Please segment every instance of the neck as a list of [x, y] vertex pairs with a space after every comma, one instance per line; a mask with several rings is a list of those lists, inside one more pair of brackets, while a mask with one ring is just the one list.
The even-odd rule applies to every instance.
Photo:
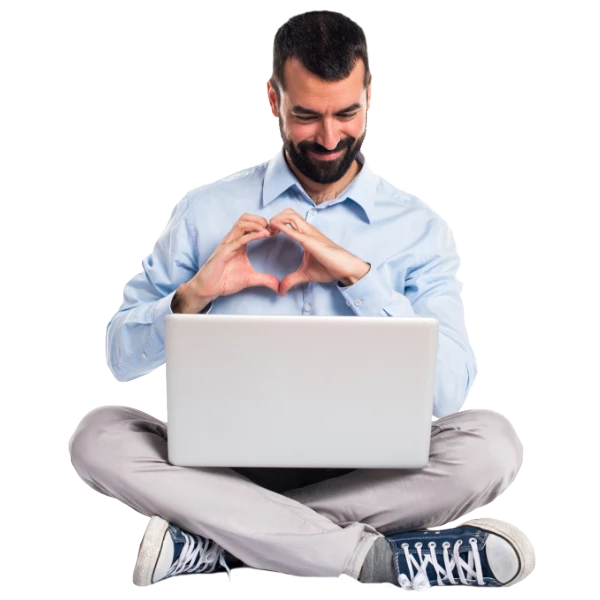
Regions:
[[339, 180], [330, 184], [321, 184], [310, 179], [301, 173], [294, 165], [285, 151], [284, 154], [287, 164], [299, 181], [309, 197], [318, 205], [329, 200], [336, 198], [343, 189], [348, 186], [361, 169], [360, 163], [355, 159], [345, 175]]

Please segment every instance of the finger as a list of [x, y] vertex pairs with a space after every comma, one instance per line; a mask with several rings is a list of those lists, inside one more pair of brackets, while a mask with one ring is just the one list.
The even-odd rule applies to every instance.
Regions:
[[258, 221], [254, 219], [240, 219], [235, 225], [234, 230], [237, 226], [238, 229], [251, 228], [253, 231], [257, 229], [266, 229], [269, 227], [269, 223], [266, 219], [262, 219]]
[[301, 215], [296, 211], [290, 207], [288, 207], [275, 215], [271, 218], [276, 218], [288, 216], [294, 216], [298, 217], [302, 219]]
[[258, 230], [263, 230], [268, 231], [267, 227], [254, 221], [245, 220], [243, 221], [239, 221], [234, 228], [235, 229], [242, 234]]
[[283, 297], [287, 294], [287, 292], [295, 286], [302, 283], [308, 282], [308, 280], [297, 271], [287, 275], [281, 282], [279, 286], [279, 295]]
[[268, 231], [258, 223], [251, 221], [238, 221], [231, 230], [225, 238], [225, 242], [230, 242], [234, 241], [238, 239], [242, 236], [248, 233], [259, 231]]
[[297, 213], [292, 209], [287, 209], [281, 213], [280, 213], [271, 219], [271, 223], [275, 222], [275, 224], [288, 225], [288, 224], [294, 229], [304, 234], [310, 227], [308, 223]]
[[262, 229], [261, 230], [252, 232], [244, 235], [236, 239], [231, 241], [230, 248], [234, 251], [238, 250], [239, 248], [248, 244], [249, 242], [257, 239], [269, 237], [269, 234], [266, 230]]
[[269, 288], [275, 292], [279, 293], [280, 282], [275, 276], [268, 274], [257, 272], [251, 276], [249, 280], [249, 287], [260, 286], [264, 286]]
[[286, 213], [277, 216], [271, 219], [271, 223], [275, 222], [281, 224], [291, 224], [295, 229], [300, 230], [302, 229], [301, 221], [306, 222], [297, 215], [292, 213]]
[[249, 213], [245, 213], [236, 221], [239, 223], [243, 222], [256, 223], [261, 226], [265, 228], [269, 226], [269, 221], [263, 217], [256, 215], [252, 215]]
[[242, 220], [247, 221], [252, 221], [257, 223], [261, 225], [266, 228], [268, 225], [268, 220], [264, 217], [258, 215], [254, 215], [249, 213], [245, 213], [239, 217], [238, 222]]
[[283, 222], [275, 222], [274, 224], [272, 219], [271, 223], [271, 227], [275, 229], [276, 231], [281, 232], [293, 239], [300, 242], [304, 238], [304, 234], [296, 229], [294, 227], [291, 223]]
[[257, 226], [266, 228], [268, 226], [268, 222], [266, 218], [257, 215], [253, 215], [249, 213], [243, 213], [234, 224], [230, 230], [230, 234], [234, 232], [234, 231], [238, 231], [240, 226], [247, 226], [246, 229], [250, 230], [250, 229], [254, 230]]

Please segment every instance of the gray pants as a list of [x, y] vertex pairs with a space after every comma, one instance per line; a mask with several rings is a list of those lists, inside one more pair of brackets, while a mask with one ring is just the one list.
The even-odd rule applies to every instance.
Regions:
[[303, 576], [337, 577], [342, 574], [358, 579], [364, 559], [375, 540], [391, 533], [440, 526], [492, 501], [510, 485], [522, 464], [523, 450], [521, 442], [509, 421], [497, 412], [481, 409], [467, 410], [443, 417], [433, 422], [429, 464], [421, 469], [308, 469], [192, 467], [172, 466], [167, 460], [167, 424], [137, 409], [120, 406], [101, 406], [89, 412], [81, 421], [69, 441], [70, 460], [80, 477], [96, 491], [115, 498], [146, 516], [158, 515], [186, 531], [212, 539], [250, 567]]

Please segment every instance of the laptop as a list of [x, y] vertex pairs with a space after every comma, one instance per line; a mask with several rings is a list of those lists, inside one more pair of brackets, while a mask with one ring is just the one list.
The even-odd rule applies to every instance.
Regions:
[[282, 315], [172, 314], [165, 317], [165, 346], [167, 397], [168, 459], [172, 465], [204, 467], [374, 468], [422, 468], [429, 462], [435, 371], [439, 325], [437, 319], [417, 317], [302, 316]]

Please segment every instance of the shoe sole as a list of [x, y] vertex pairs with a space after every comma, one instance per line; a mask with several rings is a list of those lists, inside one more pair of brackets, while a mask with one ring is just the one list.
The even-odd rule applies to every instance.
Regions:
[[140, 547], [133, 575], [133, 583], [138, 586], [145, 586], [153, 584], [152, 578], [161, 550], [163, 541], [169, 526], [169, 522], [156, 515], [151, 517], [144, 534]]
[[506, 522], [494, 519], [484, 518], [471, 520], [463, 523], [458, 527], [467, 526], [472, 526], [495, 534], [501, 537], [511, 544], [519, 556], [520, 567], [515, 577], [502, 586], [511, 586], [526, 578], [533, 570], [535, 566], [535, 555], [532, 543], [523, 532], [513, 525]]

